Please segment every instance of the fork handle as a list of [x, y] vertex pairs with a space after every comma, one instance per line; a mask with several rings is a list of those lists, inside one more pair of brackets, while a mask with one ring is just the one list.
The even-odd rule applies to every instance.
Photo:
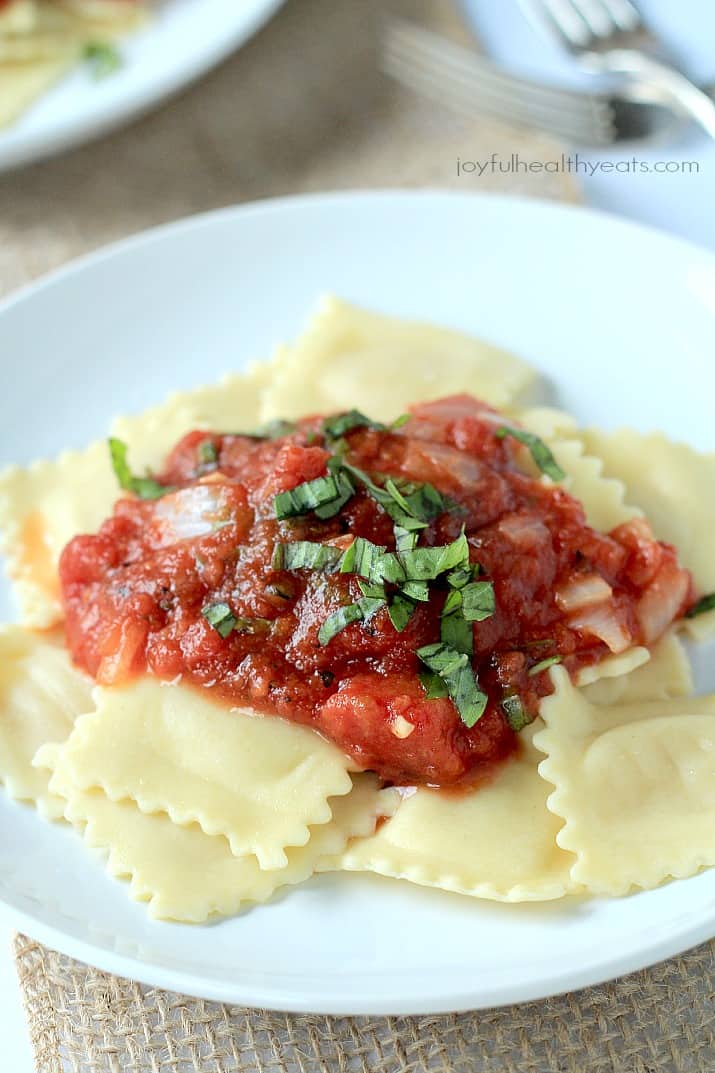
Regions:
[[599, 66], [613, 72], [628, 75], [633, 81], [657, 96], [661, 102], [693, 120], [715, 140], [715, 101], [678, 70], [639, 51], [623, 49], [600, 53], [598, 57]]

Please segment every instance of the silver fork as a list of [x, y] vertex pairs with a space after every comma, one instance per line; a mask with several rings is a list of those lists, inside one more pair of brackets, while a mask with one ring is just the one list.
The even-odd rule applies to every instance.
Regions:
[[646, 100], [668, 106], [681, 114], [696, 121], [711, 137], [715, 138], [715, 102], [675, 67], [657, 58], [662, 49], [661, 44], [649, 30], [633, 0], [521, 0], [522, 7], [531, 18], [546, 27], [562, 46], [587, 69], [595, 73], [608, 72], [626, 76], [634, 89]]
[[554, 88], [508, 74], [476, 53], [414, 23], [392, 16], [385, 24], [381, 62], [386, 73], [407, 87], [427, 97], [438, 101], [467, 116], [472, 116], [477, 111], [510, 122], [524, 124], [574, 144], [604, 146], [665, 134], [673, 130], [677, 121], [671, 109], [606, 93], [583, 93]]

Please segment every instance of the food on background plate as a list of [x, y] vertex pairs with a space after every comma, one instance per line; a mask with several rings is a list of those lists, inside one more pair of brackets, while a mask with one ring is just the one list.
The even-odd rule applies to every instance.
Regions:
[[[0, 523], [23, 622], [0, 633], [0, 775], [10, 793], [74, 824], [156, 916], [198, 921], [268, 897], [276, 888], [325, 869], [367, 870], [483, 897], [511, 901], [556, 898], [571, 892], [625, 893], [715, 863], [711, 838], [715, 697], [695, 698], [682, 632], [713, 633], [715, 573], [705, 546], [715, 483], [715, 458], [657, 439], [670, 479], [660, 487], [637, 463], [638, 434], [582, 432], [568, 415], [521, 402], [535, 374], [519, 359], [458, 333], [369, 313], [329, 300], [295, 347], [280, 349], [272, 361], [113, 425], [108, 441], [0, 477]], [[629, 446], [622, 484], [618, 465], [620, 440]], [[381, 388], [387, 361], [396, 390]]]
[[0, 127], [10, 124], [20, 116], [53, 85], [81, 62], [86, 62], [93, 76], [100, 78], [115, 71], [122, 64], [116, 41], [141, 25], [148, 13], [148, 6], [140, 0], [0, 0]]

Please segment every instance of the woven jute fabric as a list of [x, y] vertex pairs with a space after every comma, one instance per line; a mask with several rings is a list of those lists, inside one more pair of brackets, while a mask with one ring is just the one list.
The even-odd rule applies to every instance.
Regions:
[[[273, 21], [231, 59], [208, 78], [130, 128], [67, 155], [0, 177], [0, 294], [106, 242], [179, 217], [236, 202], [299, 192], [362, 187], [438, 186], [478, 192], [499, 190], [551, 198], [577, 198], [573, 180], [550, 170], [527, 174], [525, 165], [555, 160], [561, 150], [542, 138], [477, 118], [460, 118], [392, 84], [378, 69], [381, 18], [389, 10], [428, 24], [454, 38], [468, 37], [455, 4], [448, 0], [289, 0]], [[488, 159], [493, 153], [507, 167], [513, 153], [520, 156], [515, 170], [457, 175], [457, 159]]]
[[16, 940], [16, 958], [40, 1073], [306, 1073], [710, 1073], [715, 1067], [715, 997], [712, 982], [715, 971], [715, 943], [706, 944], [683, 956], [609, 984], [539, 1002], [483, 1012], [424, 1017], [352, 1018], [290, 1015], [232, 1007], [144, 987], [84, 966], [19, 935]]
[[[527, 163], [557, 160], [560, 149], [526, 131], [511, 129], [477, 118], [459, 118], [390, 84], [378, 71], [379, 17], [387, 9], [421, 20], [457, 39], [466, 37], [455, 7], [445, 0], [290, 0], [277, 18], [240, 53], [201, 84], [127, 130], [65, 156], [0, 178], [0, 293], [5, 293], [75, 256], [112, 240], [174, 218], [234, 202], [287, 193], [351, 187], [439, 186], [479, 192], [495, 190], [576, 201], [579, 193], [568, 178], [551, 170], [526, 171]], [[20, 935], [15, 942], [16, 963], [39, 1073], [448, 1073], [704, 1073], [715, 1069], [713, 978], [715, 946], [710, 945], [619, 982], [548, 1001], [481, 1013], [419, 1018], [342, 1018], [288, 1015], [231, 1007], [146, 988], [81, 965]], [[512, 168], [457, 174], [456, 160], [486, 160], [493, 154]]]

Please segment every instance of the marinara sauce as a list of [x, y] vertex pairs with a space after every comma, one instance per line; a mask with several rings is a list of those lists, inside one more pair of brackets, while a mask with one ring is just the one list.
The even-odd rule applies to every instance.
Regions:
[[[233, 706], [245, 705], [314, 727], [364, 767], [395, 783], [449, 785], [480, 775], [513, 750], [517, 738], [508, 717], [515, 701], [526, 720], [536, 717], [539, 699], [552, 689], [545, 662], [559, 660], [571, 673], [637, 644], [651, 645], [693, 601], [692, 581], [671, 546], [656, 541], [646, 521], [637, 518], [604, 535], [587, 526], [583, 506], [560, 485], [542, 478], [524, 445], [503, 430], [506, 421], [488, 406], [466, 395], [415, 406], [402, 428], [355, 426], [335, 441], [324, 435], [322, 418], [309, 418], [274, 439], [194, 431], [178, 442], [156, 480], [168, 490], [154, 499], [121, 498], [96, 535], [77, 536], [64, 550], [60, 565], [68, 644], [76, 662], [103, 684], [118, 684], [142, 672], [208, 689]], [[318, 632], [329, 617], [364, 596], [359, 578], [336, 567], [283, 569], [276, 565], [276, 545], [304, 541], [345, 551], [358, 536], [394, 553], [395, 523], [373, 493], [391, 478], [403, 491], [430, 484], [449, 505], [418, 532], [419, 548], [448, 545], [465, 533], [475, 578], [493, 586], [493, 614], [469, 624], [473, 680], [488, 699], [482, 716], [469, 728], [449, 695], [436, 698], [423, 683], [418, 649], [440, 641], [443, 609], [450, 591], [443, 576], [429, 583], [429, 599], [415, 602], [403, 631], [395, 629], [386, 603], [321, 643]], [[373, 491], [360, 482], [335, 515], [321, 520], [313, 510], [283, 521], [276, 517], [276, 495], [327, 475], [334, 455], [371, 477]]]

